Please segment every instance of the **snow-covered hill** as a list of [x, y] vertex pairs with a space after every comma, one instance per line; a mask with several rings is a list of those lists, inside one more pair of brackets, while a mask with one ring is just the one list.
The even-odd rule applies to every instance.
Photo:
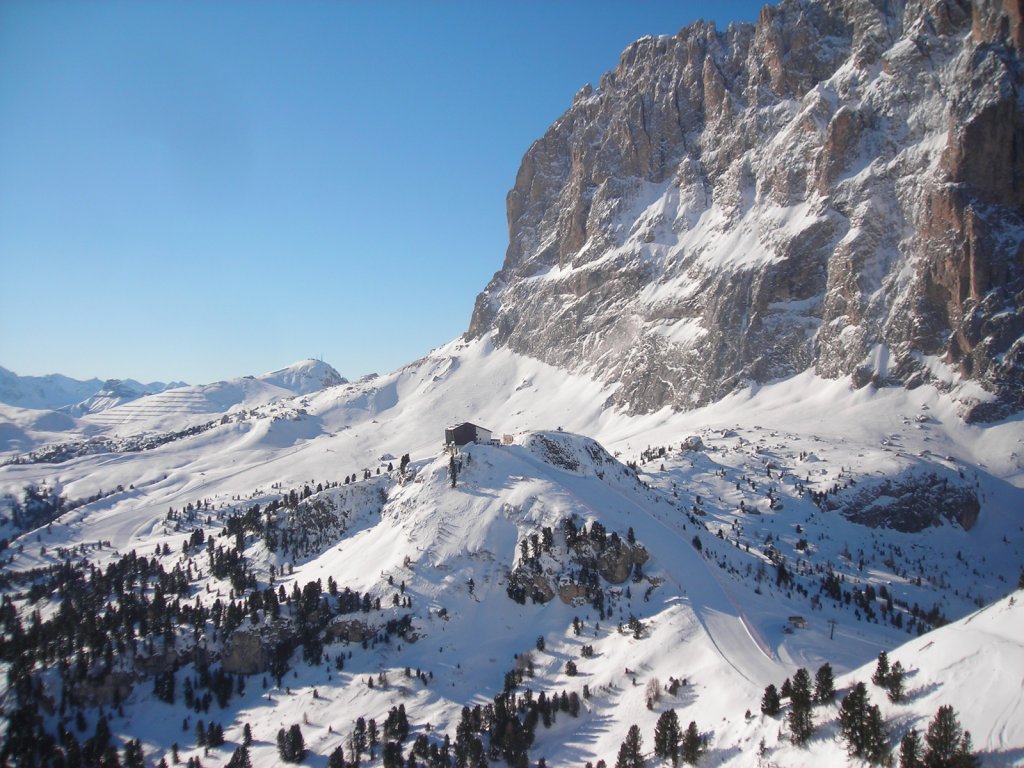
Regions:
[[216, 415], [259, 407], [277, 400], [309, 394], [347, 382], [332, 367], [322, 361], [304, 360], [282, 369], [257, 376], [247, 376], [205, 385], [179, 387], [89, 415], [89, 422], [109, 427], [112, 433], [121, 435], [144, 431], [163, 431], [180, 430]]
[[[0, 764], [106, 764], [271, 767], [298, 755], [307, 765], [663, 765], [654, 730], [675, 715], [708, 766], [859, 766], [838, 719], [858, 683], [873, 706], [875, 763], [951, 705], [985, 766], [1024, 765], [1024, 460], [1019, 355], [1019, 205], [999, 170], [1013, 170], [1011, 138], [1019, 133], [1019, 87], [988, 93], [1019, 70], [1020, 14], [993, 1], [879, 4], [786, 0], [752, 28], [696, 25], [672, 38], [639, 40], [596, 91], [583, 90], [568, 113], [528, 154], [509, 201], [512, 240], [505, 266], [479, 298], [470, 333], [393, 372], [349, 382], [313, 359], [265, 374], [139, 396], [141, 385], [46, 378], [30, 385], [1, 370], [0, 471]], [[831, 668], [838, 695], [820, 695], [797, 725], [802, 671], [824, 680]], [[454, 449], [444, 444], [446, 426], [469, 421], [491, 431], [496, 440]], [[894, 698], [871, 680], [881, 652], [905, 672]], [[616, 761], [635, 725], [634, 756]], [[785, 692], [777, 713], [771, 705], [771, 685]]]
[[[283, 606], [277, 622], [260, 613], [242, 636], [223, 635], [209, 616], [200, 635], [181, 625], [175, 631], [179, 659], [175, 706], [154, 700], [152, 670], [161, 667], [160, 643], [142, 645], [96, 679], [93, 697], [120, 680], [123, 717], [108, 709], [114, 734], [138, 738], [155, 761], [177, 742], [182, 759], [197, 755], [206, 766], [226, 763], [248, 722], [255, 740], [249, 748], [256, 766], [277, 764], [276, 732], [298, 722], [316, 765], [347, 739], [358, 716], [383, 721], [391, 707], [404, 704], [417, 738], [454, 740], [463, 705], [491, 703], [516, 665], [532, 672], [515, 689], [579, 696], [578, 717], [561, 714], [549, 730], [539, 726], [529, 756], [554, 766], [613, 761], [630, 724], [639, 724], [649, 755], [655, 721], [669, 707], [710, 737], [704, 765], [752, 765], [763, 737], [767, 759], [778, 765], [838, 764], [846, 749], [836, 737], [835, 704], [819, 708], [815, 738], [804, 749], [790, 745], [784, 722], [758, 714], [762, 689], [806, 668], [832, 663], [843, 689], [884, 649], [913, 671], [908, 702], [884, 706], [893, 744], [910, 723], [924, 728], [939, 704], [961, 700], [959, 674], [944, 678], [945, 670], [982, 662], [969, 643], [950, 640], [932, 667], [912, 659], [932, 635], [916, 636], [1005, 596], [1016, 583], [1024, 550], [1020, 419], [970, 426], [956, 416], [956, 403], [933, 388], [875, 390], [807, 375], [740, 393], [703, 410], [632, 417], [601, 406], [612, 392], [600, 384], [493, 346], [485, 339], [452, 343], [393, 373], [241, 409], [231, 397], [221, 412], [212, 396], [202, 430], [108, 439], [103, 450], [56, 462], [28, 461], [0, 467], [0, 490], [8, 493], [7, 574], [82, 560], [107, 569], [132, 551], [191, 573], [182, 598], [211, 610], [251, 592], [209, 572], [211, 559], [189, 541], [200, 527], [216, 548], [238, 542], [232, 519], [260, 505], [243, 537], [245, 563], [259, 590], [334, 584], [371, 597], [368, 612], [345, 613], [336, 597], [320, 636], [326, 663], [304, 663], [305, 644], [294, 645], [286, 678], [277, 686], [267, 660], [297, 617], [295, 604]], [[979, 502], [976, 520], [934, 515], [921, 529], [871, 528], [856, 514], [859, 495], [889, 477], [916, 478], [967, 489]], [[1024, 746], [1012, 719], [1021, 698], [999, 688], [992, 695], [1009, 719], [957, 710], [989, 765], [1011, 765]], [[213, 669], [261, 670], [245, 677], [245, 693], [199, 713], [181, 703], [186, 678], [200, 685], [193, 647], [204, 648]], [[511, 445], [466, 447], [459, 455], [455, 488], [442, 444], [444, 427], [464, 419], [511, 437]], [[620, 555], [566, 542], [564, 522], [589, 533], [594, 522], [623, 542], [633, 538], [647, 556]], [[27, 486], [66, 499], [65, 508], [19, 517], [29, 528], [10, 527]], [[192, 732], [198, 719], [223, 724], [228, 744], [205, 755]], [[86, 705], [84, 739], [91, 735], [100, 710]], [[876, 508], [886, 493], [869, 493], [867, 507]], [[59, 700], [60, 682], [51, 675], [48, 689]], [[27, 611], [24, 593], [13, 592], [14, 604]], [[1016, 630], [995, 628], [1011, 645]], [[997, 606], [989, 616], [1019, 616]]]
[[43, 376], [21, 376], [0, 366], [0, 403], [27, 409], [48, 410], [68, 409], [76, 416], [149, 394], [184, 385], [184, 382], [154, 382], [143, 384], [131, 379], [124, 380], [112, 379], [106, 381], [95, 378], [83, 381], [58, 374]]
[[59, 442], [71, 435], [87, 435], [90, 428], [79, 420], [63, 412], [25, 408], [0, 404], [0, 454], [26, 452], [42, 444]]
[[[267, 407], [274, 411], [272, 403], [318, 392], [348, 382], [328, 364], [315, 360], [304, 360], [282, 369], [257, 376], [246, 376], [206, 385], [177, 385], [168, 389], [144, 392], [131, 381], [108, 381], [98, 392], [76, 404], [61, 408], [60, 414], [1, 406], [0, 417], [0, 454], [27, 454], [47, 445], [54, 447], [43, 451], [49, 459], [85, 453], [105, 453], [111, 450], [147, 446], [210, 427], [213, 419], [246, 419], [252, 411]], [[145, 434], [145, 440], [132, 439]]]

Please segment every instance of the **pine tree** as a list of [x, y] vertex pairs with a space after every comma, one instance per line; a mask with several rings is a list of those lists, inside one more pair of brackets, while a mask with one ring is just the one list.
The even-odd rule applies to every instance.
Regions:
[[980, 765], [980, 759], [974, 754], [973, 749], [972, 738], [970, 732], [965, 730], [961, 742], [957, 755], [956, 764], [956, 768], [978, 768]]
[[860, 737], [866, 717], [868, 705], [868, 690], [864, 683], [857, 683], [849, 693], [845, 695], [839, 706], [839, 732], [849, 742], [851, 754], [860, 755], [862, 751]]
[[247, 746], [241, 745], [234, 750], [232, 756], [227, 764], [227, 768], [252, 768], [252, 764]]
[[328, 768], [345, 768], [348, 764], [345, 759], [344, 754], [344, 750], [342, 746], [337, 746], [331, 753], [328, 759]]
[[970, 735], [962, 731], [955, 712], [950, 705], [940, 707], [930, 724], [925, 737], [926, 749], [924, 757], [924, 765], [928, 768], [966, 768], [977, 764], [977, 758], [973, 755]]
[[781, 703], [779, 693], [774, 684], [769, 684], [765, 690], [761, 702], [761, 713], [772, 716], [778, 715], [781, 710]]
[[642, 739], [638, 725], [634, 724], [630, 728], [625, 739], [621, 745], [616, 763], [616, 768], [643, 768], [642, 745]]
[[293, 724], [289, 730], [286, 740], [291, 758], [289, 762], [299, 763], [305, 758], [305, 751], [304, 740], [299, 724]]
[[922, 753], [923, 749], [920, 735], [916, 729], [912, 729], [906, 733], [901, 742], [899, 760], [899, 768], [924, 768], [924, 764], [922, 760]]
[[802, 745], [809, 739], [813, 732], [812, 699], [809, 674], [805, 668], [800, 668], [793, 677], [790, 696], [791, 706], [788, 721], [791, 741], [795, 744]]
[[901, 662], [897, 661], [891, 666], [885, 682], [885, 687], [887, 691], [888, 697], [892, 702], [898, 702], [902, 700], [904, 692], [904, 671]]
[[99, 768], [121, 768], [121, 762], [118, 755], [117, 749], [112, 745], [108, 745], [103, 752], [99, 764]]
[[866, 686], [859, 681], [853, 689], [841, 702], [839, 715], [840, 733], [847, 742], [849, 755], [864, 759], [873, 764], [879, 764], [885, 761], [888, 755], [888, 744], [884, 725], [879, 708], [869, 702]]
[[876, 667], [871, 679], [874, 684], [880, 686], [885, 686], [889, 673], [889, 663], [886, 651], [881, 651], [878, 656]]
[[694, 721], [691, 721], [682, 739], [681, 752], [683, 761], [692, 765], [696, 765], [705, 747], [705, 740], [700, 734]]
[[871, 765], [890, 765], [889, 755], [890, 750], [884, 721], [878, 705], [869, 705], [867, 713], [865, 744], [865, 758]]
[[388, 741], [384, 743], [382, 754], [382, 762], [383, 768], [403, 768], [404, 762], [401, 745], [395, 742]]
[[290, 762], [287, 742], [286, 738], [288, 734], [282, 726], [277, 733], [276, 740], [279, 756], [283, 762]]
[[127, 742], [124, 748], [124, 757], [123, 764], [125, 768], [144, 768], [145, 765], [144, 756], [140, 740], [134, 739]]
[[654, 733], [654, 749], [655, 755], [664, 759], [671, 759], [673, 766], [678, 765], [679, 747], [682, 737], [678, 716], [674, 709], [667, 709], [659, 718]]
[[101, 715], [98, 719], [94, 735], [82, 745], [82, 754], [84, 762], [99, 762], [106, 749], [108, 748], [111, 737], [111, 733], [108, 721], [105, 715]]
[[815, 678], [815, 686], [814, 697], [816, 702], [821, 703], [827, 703], [834, 700], [835, 694], [833, 671], [829, 663], [824, 663], [817, 671]]

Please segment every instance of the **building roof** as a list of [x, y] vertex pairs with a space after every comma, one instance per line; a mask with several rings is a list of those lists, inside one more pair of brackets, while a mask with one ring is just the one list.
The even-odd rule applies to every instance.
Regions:
[[468, 422], [461, 422], [451, 425], [446, 429], [453, 430], [463, 426], [470, 426], [490, 432], [493, 431], [474, 423], [466, 421]]

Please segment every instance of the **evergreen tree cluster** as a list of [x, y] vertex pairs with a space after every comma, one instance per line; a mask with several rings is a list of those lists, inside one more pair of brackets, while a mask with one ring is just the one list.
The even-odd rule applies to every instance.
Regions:
[[534, 735], [538, 724], [548, 728], [554, 724], [560, 712], [576, 718], [579, 714], [581, 705], [579, 694], [564, 692], [549, 695], [543, 691], [536, 695], [531, 689], [519, 694], [507, 689], [494, 697], [492, 703], [463, 708], [453, 747], [456, 767], [487, 765], [486, 761], [503, 759], [510, 765], [518, 765], [528, 760], [528, 752], [534, 741]]
[[888, 734], [878, 706], [870, 703], [865, 685], [859, 681], [848, 695], [844, 697], [840, 706], [839, 718], [841, 735], [847, 742], [849, 754], [867, 761], [874, 766], [885, 763], [889, 754]]
[[[319, 580], [300, 586], [295, 582], [289, 594], [283, 586], [258, 588], [244, 554], [245, 536], [265, 525], [266, 510], [254, 505], [241, 514], [230, 516], [222, 533], [234, 542], [227, 547], [197, 527], [186, 537], [178, 563], [168, 570], [158, 558], [172, 556], [165, 543], [151, 559], [133, 550], [100, 568], [85, 559], [71, 559], [84, 545], [63, 551], [67, 558], [61, 563], [27, 571], [0, 573], [0, 586], [7, 591], [0, 599], [0, 661], [8, 664], [9, 698], [8, 717], [17, 727], [8, 728], [0, 753], [2, 760], [29, 765], [40, 754], [50, 755], [44, 762], [57, 762], [82, 750], [74, 734], [59, 727], [54, 735], [40, 711], [46, 703], [41, 674], [47, 668], [57, 669], [59, 717], [75, 714], [83, 723], [82, 709], [90, 700], [88, 692], [119, 669], [138, 671], [144, 661], [220, 642], [247, 622], [256, 629], [274, 620], [277, 640], [271, 661], [271, 672], [280, 681], [287, 671], [292, 652], [301, 645], [307, 662], [321, 662], [324, 629], [334, 615], [380, 609], [380, 599], [339, 586], [330, 578], [326, 595]], [[222, 708], [246, 688], [243, 676], [228, 674], [221, 668], [200, 664], [182, 682], [176, 664], [151, 673], [154, 697], [171, 705], [183, 696], [185, 705], [198, 713], [207, 713], [214, 702]], [[215, 597], [211, 603], [195, 599], [196, 583], [209, 575], [232, 582], [229, 597]], [[404, 635], [411, 627], [411, 616], [391, 617], [372, 642], [389, 642], [393, 634]], [[168, 520], [196, 519], [208, 502], [190, 503], [180, 513], [169, 509]], [[14, 589], [21, 586], [29, 606], [51, 599], [56, 609], [28, 611], [15, 600]], [[396, 604], [411, 606], [411, 597], [396, 595]], [[123, 689], [115, 687], [113, 705], [118, 708]], [[312, 491], [307, 487], [294, 495], [298, 501]], [[205, 564], [195, 561], [205, 549]]]
[[939, 708], [932, 720], [925, 735], [923, 751], [920, 738], [916, 730], [912, 729], [906, 734], [901, 743], [899, 767], [904, 768], [977, 768], [981, 763], [974, 753], [970, 732], [962, 729], [954, 709], [947, 704]]
[[277, 740], [278, 754], [282, 761], [288, 763], [300, 763], [304, 759], [306, 752], [304, 740], [299, 724], [293, 724], [290, 728], [286, 730], [282, 728], [278, 731]]
[[[707, 749], [707, 738], [700, 733], [695, 722], [691, 721], [686, 730], [681, 730], [679, 719], [674, 709], [669, 709], [662, 713], [656, 725], [654, 733], [654, 754], [662, 759], [671, 761], [673, 766], [678, 766], [680, 759], [688, 765], [696, 765], [700, 757]], [[632, 742], [627, 746], [627, 758], [633, 759]], [[620, 757], [623, 750], [620, 746]]]
[[900, 662], [896, 662], [890, 666], [886, 651], [881, 651], [878, 657], [876, 668], [871, 678], [873, 683], [885, 689], [890, 701], [897, 702], [902, 701], [904, 694], [904, 681], [905, 673]]

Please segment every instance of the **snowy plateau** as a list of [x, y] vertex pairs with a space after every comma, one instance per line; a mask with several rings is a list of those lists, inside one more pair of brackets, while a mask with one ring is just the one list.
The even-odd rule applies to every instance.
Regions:
[[[1024, 765], [1024, 292], [1022, 18], [1019, 1], [785, 0], [752, 25], [693, 25], [672, 37], [642, 39], [528, 151], [508, 201], [510, 244], [504, 265], [478, 298], [467, 333], [394, 372], [348, 381], [323, 361], [307, 360], [271, 373], [194, 386], [0, 376], [0, 763], [21, 766], [564, 766], [709, 766]], [[445, 430], [469, 422], [495, 438], [451, 448]]]

